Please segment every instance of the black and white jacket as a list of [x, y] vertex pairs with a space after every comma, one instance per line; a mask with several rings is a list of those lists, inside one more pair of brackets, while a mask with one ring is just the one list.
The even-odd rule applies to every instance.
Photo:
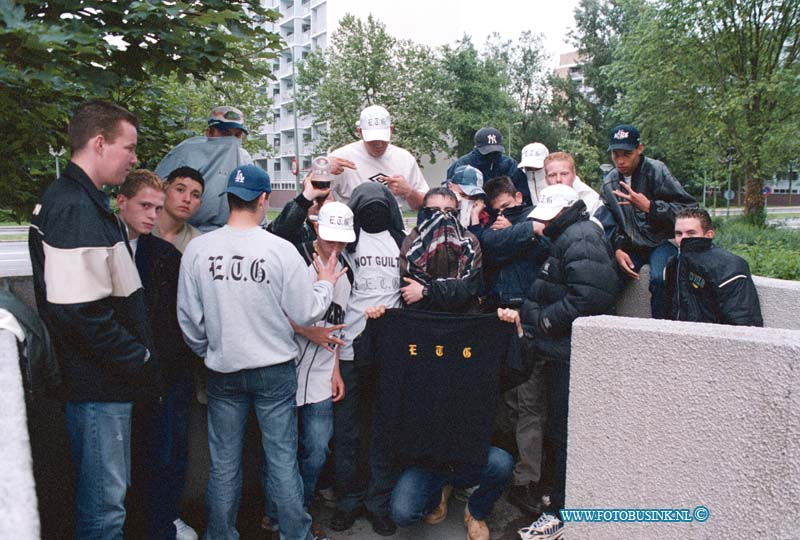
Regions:
[[29, 237], [29, 244], [38, 310], [50, 333], [61, 368], [68, 400], [74, 401], [131, 402], [140, 392], [150, 390], [159, 373], [151, 353], [153, 349], [143, 288], [128, 246], [125, 229], [110, 208], [107, 196], [97, 189], [83, 170], [70, 161], [59, 179], [49, 186], [33, 213]]

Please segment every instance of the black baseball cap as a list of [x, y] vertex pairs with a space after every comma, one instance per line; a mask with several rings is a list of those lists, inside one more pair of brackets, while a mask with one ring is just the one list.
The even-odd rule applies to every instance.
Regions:
[[607, 151], [611, 151], [620, 149], [625, 150], [634, 150], [640, 145], [640, 134], [638, 130], [635, 126], [628, 124], [622, 124], [614, 127], [610, 133], [610, 142]]
[[493, 152], [503, 152], [504, 148], [502, 144], [502, 136], [499, 130], [491, 127], [484, 127], [477, 131], [474, 137], [475, 146], [480, 153], [484, 155]]

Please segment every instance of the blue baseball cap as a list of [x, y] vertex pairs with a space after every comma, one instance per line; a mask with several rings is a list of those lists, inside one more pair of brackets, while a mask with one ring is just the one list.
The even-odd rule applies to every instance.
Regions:
[[245, 201], [252, 201], [262, 194], [271, 192], [271, 185], [269, 176], [262, 168], [252, 165], [247, 165], [234, 169], [231, 173], [228, 180], [227, 189], [222, 193], [230, 193]]
[[477, 168], [467, 165], [463, 165], [455, 168], [453, 177], [445, 181], [443, 184], [451, 183], [459, 185], [464, 194], [468, 196], [485, 195], [483, 188], [483, 174]]

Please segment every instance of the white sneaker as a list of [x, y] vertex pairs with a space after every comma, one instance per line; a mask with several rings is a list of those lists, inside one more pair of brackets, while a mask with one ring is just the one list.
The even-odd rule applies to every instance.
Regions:
[[552, 514], [544, 513], [535, 521], [530, 526], [519, 529], [518, 533], [521, 540], [558, 540], [562, 538], [564, 533], [564, 525], [561, 520]]
[[176, 528], [176, 540], [198, 540], [198, 536], [195, 530], [181, 519], [179, 518], [173, 522]]

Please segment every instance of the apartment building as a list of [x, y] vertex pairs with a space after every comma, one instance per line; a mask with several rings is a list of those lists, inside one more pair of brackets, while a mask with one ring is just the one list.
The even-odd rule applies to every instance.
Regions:
[[313, 157], [312, 152], [320, 138], [320, 130], [325, 128], [324, 124], [317, 125], [313, 118], [297, 115], [294, 106], [294, 78], [296, 74], [296, 64], [301, 61], [313, 50], [324, 49], [337, 21], [329, 11], [329, 3], [325, 0], [264, 0], [263, 5], [281, 12], [281, 17], [274, 23], [269, 23], [267, 29], [280, 34], [287, 46], [273, 62], [273, 73], [276, 79], [270, 83], [267, 90], [273, 99], [272, 115], [259, 127], [260, 133], [265, 133], [274, 150], [273, 155], [254, 155], [256, 163], [270, 174], [274, 194], [271, 198], [273, 205], [285, 203], [276, 199], [291, 198], [288, 192], [295, 193], [295, 176], [292, 172], [292, 165], [295, 155], [299, 155], [298, 164], [301, 170], [309, 168]]

